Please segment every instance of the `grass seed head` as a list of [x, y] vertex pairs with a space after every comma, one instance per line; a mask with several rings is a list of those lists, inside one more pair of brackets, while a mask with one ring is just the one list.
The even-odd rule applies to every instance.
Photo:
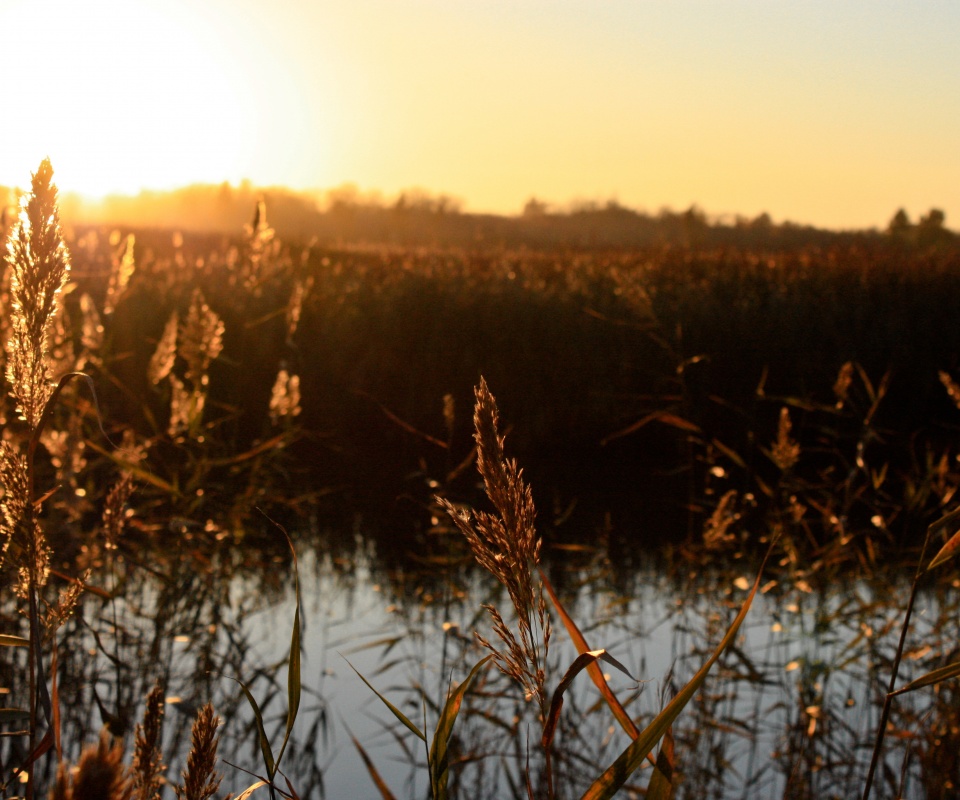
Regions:
[[198, 713], [192, 729], [191, 746], [187, 761], [187, 766], [182, 775], [184, 785], [175, 787], [175, 792], [178, 800], [207, 800], [218, 791], [222, 776], [216, 772], [217, 752], [219, 737], [217, 730], [220, 722], [211, 703], [207, 703]]
[[11, 333], [6, 345], [7, 358], [6, 371], [8, 381], [19, 412], [32, 429], [36, 427], [53, 390], [50, 382], [52, 366], [51, 342], [52, 328], [59, 306], [59, 296], [66, 281], [69, 269], [69, 254], [61, 236], [56, 187], [52, 182], [53, 172], [49, 159], [45, 159], [33, 176], [31, 193], [23, 199], [19, 217], [8, 238], [6, 259], [10, 272], [10, 317]]

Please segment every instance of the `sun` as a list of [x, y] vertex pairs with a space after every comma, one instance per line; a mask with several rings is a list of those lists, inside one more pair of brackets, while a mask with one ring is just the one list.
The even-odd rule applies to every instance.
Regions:
[[96, 196], [117, 192], [134, 193], [145, 187], [162, 189], [205, 181], [240, 180], [256, 143], [249, 121], [255, 114], [249, 92], [243, 90], [243, 74], [235, 68], [236, 55], [220, 44], [208, 21], [176, 0], [153, 2], [141, 0], [27, 0], [5, 3], [0, 16], [5, 33], [5, 62], [12, 66], [5, 94], [5, 118], [0, 161], [0, 182], [12, 175], [24, 186], [43, 157], [51, 157], [60, 189]]

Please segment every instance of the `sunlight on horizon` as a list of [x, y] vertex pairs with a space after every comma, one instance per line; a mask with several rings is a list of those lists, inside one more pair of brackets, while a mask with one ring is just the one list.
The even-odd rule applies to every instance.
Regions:
[[21, 108], [8, 116], [0, 159], [0, 183], [25, 187], [43, 157], [51, 158], [60, 190], [94, 199], [110, 194], [136, 194], [143, 190], [166, 190], [196, 183], [240, 182], [274, 168], [260, 163], [259, 145], [273, 134], [275, 110], [263, 101], [276, 93], [267, 83], [277, 77], [244, 60], [245, 54], [229, 47], [236, 37], [219, 38], [214, 18], [207, 20], [190, 6], [169, 2], [39, 0], [14, 4], [3, 11], [4, 29], [30, 32], [25, 36], [7, 37], [7, 57], [11, 63], [28, 65], [28, 92], [7, 92], [7, 108]]
[[900, 206], [915, 217], [933, 207], [945, 209], [950, 227], [960, 218], [960, 95], [955, 90], [960, 58], [951, 33], [960, 23], [960, 6], [931, 1], [911, 9], [873, 6], [868, 0], [760, 3], [755, 0], [650, 2], [571, 0], [567, 3], [486, 1], [292, 0], [0, 0], [7, 64], [6, 120], [0, 150], [0, 185], [24, 187], [41, 159], [50, 156], [61, 190], [95, 197], [227, 182], [315, 191], [349, 184], [390, 197], [415, 188], [458, 198], [469, 211], [518, 213], [531, 196], [559, 208], [577, 201], [616, 202], [648, 212], [698, 206], [711, 215], [759, 215], [830, 227], [883, 226]]

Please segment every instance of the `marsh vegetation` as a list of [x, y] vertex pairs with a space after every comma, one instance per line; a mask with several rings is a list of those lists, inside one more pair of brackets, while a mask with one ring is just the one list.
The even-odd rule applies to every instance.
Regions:
[[777, 236], [719, 243], [654, 241], [645, 246], [439, 247], [363, 243], [299, 246], [279, 240], [262, 203], [237, 236], [86, 227], [61, 231], [50, 164], [43, 163], [18, 216], [4, 215], [3, 354], [7, 393], [2, 409], [2, 784], [8, 796], [211, 797], [233, 792], [338, 797], [360, 784], [381, 796], [649, 797], [856, 796], [873, 780], [876, 796], [948, 797], [960, 779], [955, 671], [959, 580], [953, 570], [958, 447], [960, 249], [951, 235]]

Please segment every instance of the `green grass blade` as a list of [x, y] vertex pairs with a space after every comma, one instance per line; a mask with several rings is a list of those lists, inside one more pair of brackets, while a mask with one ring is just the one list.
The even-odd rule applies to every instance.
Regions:
[[960, 676], [960, 661], [958, 661], [934, 670], [923, 675], [915, 679], [899, 689], [891, 693], [891, 697], [900, 695], [905, 693], [936, 684], [945, 680], [955, 677]]
[[403, 724], [421, 740], [426, 743], [426, 735], [418, 728], [394, 705], [390, 701], [374, 688], [360, 672], [347, 660], [348, 664], [361, 679], [378, 697], [402, 724]]
[[757, 592], [765, 563], [765, 559], [753, 587], [729, 629], [712, 655], [691, 680], [641, 734], [594, 783], [583, 796], [583, 800], [604, 800], [613, 797], [666, 733], [686, 705], [691, 700], [706, 678], [709, 671], [725, 650], [734, 640]]
[[429, 753], [429, 762], [437, 797], [446, 797], [446, 790], [449, 767], [448, 748], [450, 739], [464, 696], [480, 672], [494, 656], [490, 654], [481, 659], [473, 668], [465, 680], [452, 692], [448, 696], [440, 715]]

